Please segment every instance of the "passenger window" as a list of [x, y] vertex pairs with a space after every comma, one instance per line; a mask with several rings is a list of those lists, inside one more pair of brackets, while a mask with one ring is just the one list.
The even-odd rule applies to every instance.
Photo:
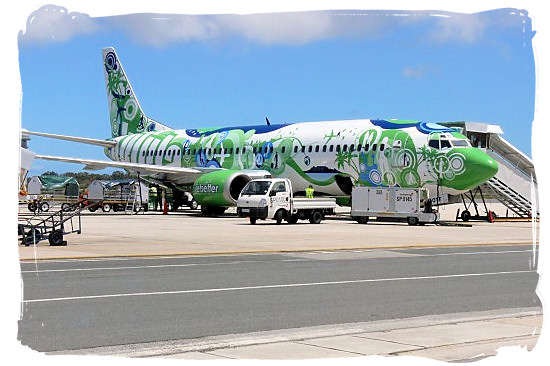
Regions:
[[233, 153], [233, 148], [229, 148], [229, 154], [232, 155]]
[[377, 149], [377, 144], [373, 144], [372, 149], [374, 151], [378, 150]]
[[340, 144], [336, 145], [336, 151], [339, 152], [340, 150], [340, 145], [338, 145]]
[[286, 150], [286, 146], [283, 146], [281, 150], [281, 154], [282, 152], [284, 154]]
[[269, 148], [269, 152], [272, 153], [273, 153], [273, 146], [270, 146]]
[[350, 150], [351, 152], [355, 151], [355, 145], [353, 144], [350, 145]]
[[360, 152], [362, 149], [362, 145], [358, 145], [357, 147], [357, 151]]
[[365, 149], [364, 149], [366, 152], [369, 151], [370, 146], [368, 143], [365, 145]]
[[327, 145], [323, 145], [322, 151], [325, 152], [327, 151]]
[[298, 151], [298, 146], [294, 146], [294, 153], [297, 153]]
[[308, 152], [311, 153], [312, 152], [312, 148], [311, 144], [308, 148]]
[[345, 143], [343, 146], [343, 151], [346, 152], [348, 147], [347, 143], [346, 145]]
[[329, 148], [329, 152], [333, 152], [334, 148], [334, 145], [330, 145]]
[[235, 150], [235, 154], [238, 155], [239, 153], [239, 148], [238, 146]]
[[257, 150], [257, 149], [254, 145], [253, 150], [253, 154], [256, 154]]
[[304, 153], [305, 153], [305, 148], [307, 147], [303, 146], [302, 145], [301, 152]]
[[385, 147], [385, 144], [381, 144], [380, 147], [380, 151], [384, 151]]
[[316, 145], [315, 150], [315, 152], [319, 152], [319, 145]]

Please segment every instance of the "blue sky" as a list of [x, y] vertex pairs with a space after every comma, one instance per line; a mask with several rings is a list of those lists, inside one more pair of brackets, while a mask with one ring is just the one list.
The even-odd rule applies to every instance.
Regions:
[[[25, 31], [19, 34], [18, 45], [23, 97], [21, 119], [23, 127], [29, 130], [106, 139], [110, 134], [100, 48], [115, 47], [142, 107], [147, 115], [174, 128], [191, 128], [265, 123], [266, 115], [272, 123], [363, 118], [393, 118], [416, 119], [430, 122], [463, 120], [500, 124], [506, 138], [526, 154], [531, 155], [531, 132], [535, 103], [535, 62], [532, 44], [533, 33], [531, 19], [525, 10], [505, 9], [467, 14], [446, 12], [362, 11], [335, 11], [250, 15], [181, 15], [137, 14], [103, 17], [90, 17], [76, 10], [49, 5], [30, 14]], [[34, 137], [29, 144], [32, 150], [40, 154], [106, 159], [101, 148]], [[80, 170], [82, 166], [36, 161], [30, 174], [51, 170], [59, 172]]]

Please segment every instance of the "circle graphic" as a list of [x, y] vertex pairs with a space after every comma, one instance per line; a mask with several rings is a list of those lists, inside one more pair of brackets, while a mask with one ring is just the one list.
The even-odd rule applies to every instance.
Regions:
[[372, 183], [377, 184], [381, 184], [382, 180], [382, 177], [379, 171], [377, 170], [371, 170], [369, 173], [369, 178]]
[[459, 175], [465, 172], [465, 159], [464, 155], [460, 154], [454, 154], [450, 156], [449, 160], [451, 168], [456, 175]]

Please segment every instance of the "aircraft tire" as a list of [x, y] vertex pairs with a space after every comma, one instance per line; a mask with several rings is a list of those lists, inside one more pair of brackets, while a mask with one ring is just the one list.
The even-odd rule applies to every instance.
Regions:
[[251, 225], [255, 225], [257, 220], [255, 217], [250, 217], [249, 220]]
[[461, 218], [464, 222], [468, 222], [471, 218], [471, 214], [468, 210], [461, 212]]
[[367, 216], [357, 216], [353, 218], [360, 224], [367, 224], [369, 220], [369, 217]]

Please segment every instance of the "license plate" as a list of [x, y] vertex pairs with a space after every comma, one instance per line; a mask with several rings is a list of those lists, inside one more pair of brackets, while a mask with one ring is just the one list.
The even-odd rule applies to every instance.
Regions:
[[240, 210], [244, 213], [246, 213], [250, 212], [250, 209], [248, 208], [242, 208], [242, 210]]

